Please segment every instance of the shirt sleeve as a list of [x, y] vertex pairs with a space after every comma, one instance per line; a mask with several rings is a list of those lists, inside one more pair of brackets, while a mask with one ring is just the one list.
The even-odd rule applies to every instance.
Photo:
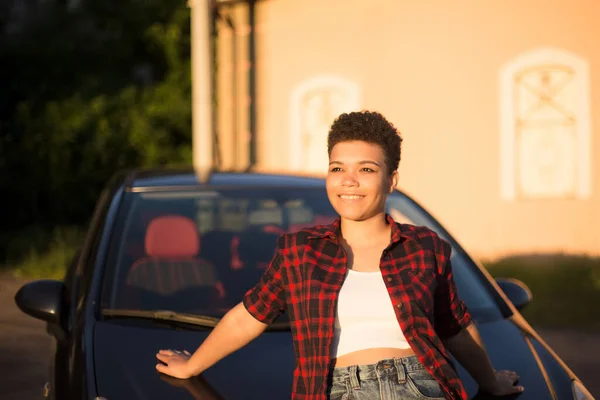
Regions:
[[440, 239], [442, 243], [442, 252], [438, 256], [443, 269], [438, 276], [438, 284], [435, 295], [434, 306], [435, 311], [434, 315], [435, 321], [434, 325], [438, 336], [442, 339], [447, 339], [457, 334], [472, 322], [472, 317], [467, 308], [465, 303], [459, 297], [453, 276], [452, 266], [450, 261], [451, 249], [450, 245], [445, 241]]
[[285, 311], [286, 303], [285, 288], [283, 278], [283, 272], [284, 262], [282, 254], [284, 246], [284, 236], [282, 235], [278, 240], [277, 249], [267, 268], [256, 285], [246, 292], [242, 301], [246, 309], [255, 319], [266, 324], [270, 324]]

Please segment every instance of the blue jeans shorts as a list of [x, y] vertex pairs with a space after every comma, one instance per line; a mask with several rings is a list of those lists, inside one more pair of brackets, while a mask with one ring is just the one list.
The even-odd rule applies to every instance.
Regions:
[[388, 359], [382, 360], [374, 364], [366, 365], [357, 365], [334, 368], [328, 399], [333, 400], [407, 400], [411, 399], [432, 400], [443, 400], [445, 397], [439, 383], [434, 379], [420, 362], [416, 356]]

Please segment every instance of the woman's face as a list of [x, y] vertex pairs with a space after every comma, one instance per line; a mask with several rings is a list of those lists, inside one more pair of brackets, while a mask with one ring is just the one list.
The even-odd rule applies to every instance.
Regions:
[[385, 204], [388, 194], [392, 192], [398, 181], [398, 174], [396, 170], [390, 175], [387, 170], [384, 152], [379, 145], [362, 141], [347, 141], [336, 144], [331, 151], [329, 168], [326, 180], [326, 186], [329, 199], [336, 212], [344, 219], [358, 221], [367, 220], [385, 211]]

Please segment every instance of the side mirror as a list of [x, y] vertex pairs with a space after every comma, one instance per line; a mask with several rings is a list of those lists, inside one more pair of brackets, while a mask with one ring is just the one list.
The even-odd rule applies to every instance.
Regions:
[[531, 292], [527, 285], [521, 281], [516, 279], [510, 278], [497, 278], [496, 281], [500, 287], [506, 295], [516, 308], [520, 311], [528, 304], [532, 301], [533, 297]]
[[20, 310], [26, 314], [51, 324], [61, 325], [61, 312], [62, 306], [65, 302], [66, 287], [62, 281], [50, 280], [39, 280], [23, 285], [15, 295], [15, 301]]

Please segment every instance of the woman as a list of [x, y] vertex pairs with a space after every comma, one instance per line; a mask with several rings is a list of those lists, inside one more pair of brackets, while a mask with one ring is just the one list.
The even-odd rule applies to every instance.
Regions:
[[332, 225], [314, 227], [281, 236], [273, 259], [258, 284], [246, 293], [241, 303], [229, 311], [193, 355], [186, 352], [163, 350], [157, 353], [159, 372], [184, 379], [202, 372], [224, 357], [255, 339], [284, 311], [288, 311], [297, 359], [292, 392], [292, 399], [415, 399], [419, 398], [466, 399], [467, 395], [450, 360], [449, 350], [478, 382], [481, 390], [497, 395], [507, 395], [523, 391], [523, 387], [514, 385], [518, 378], [514, 372], [506, 371], [496, 372], [492, 367], [477, 330], [465, 305], [458, 297], [450, 263], [450, 245], [427, 228], [395, 223], [385, 212], [386, 199], [398, 182], [398, 168], [402, 140], [396, 129], [379, 113], [365, 111], [343, 114], [332, 124], [328, 137], [329, 169], [326, 181], [328, 197], [339, 217]]

